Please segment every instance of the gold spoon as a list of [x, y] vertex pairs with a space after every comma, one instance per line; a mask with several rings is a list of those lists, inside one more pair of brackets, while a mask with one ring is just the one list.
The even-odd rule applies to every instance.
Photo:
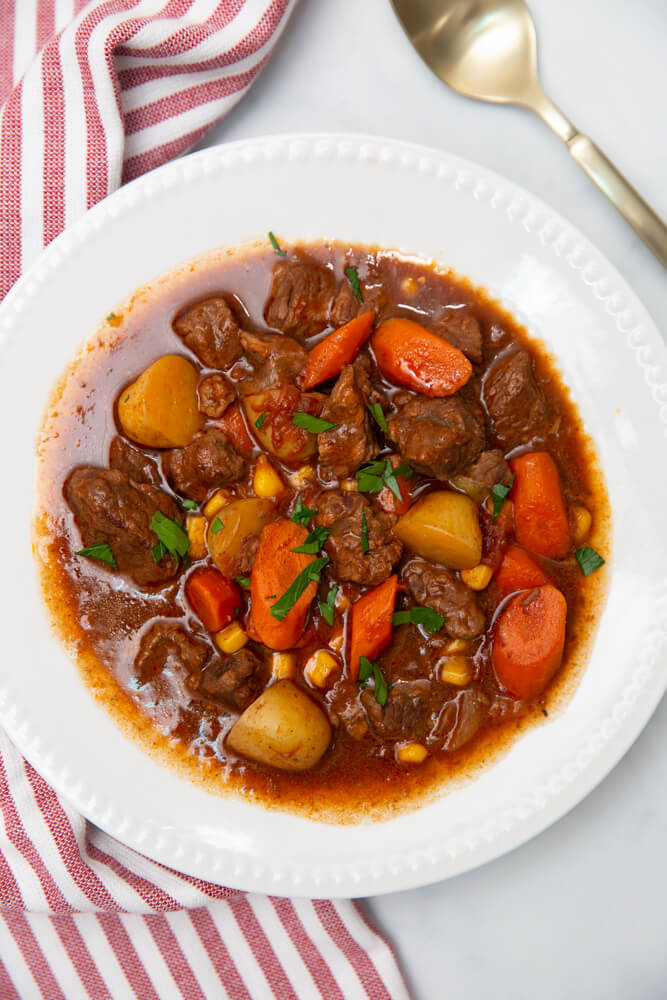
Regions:
[[425, 62], [441, 80], [463, 95], [490, 102], [516, 104], [534, 111], [566, 144], [571, 155], [615, 206], [661, 263], [667, 268], [667, 226], [587, 135], [581, 134], [544, 93], [537, 75], [536, 42], [534, 24], [524, 0], [390, 0], [410, 40]]

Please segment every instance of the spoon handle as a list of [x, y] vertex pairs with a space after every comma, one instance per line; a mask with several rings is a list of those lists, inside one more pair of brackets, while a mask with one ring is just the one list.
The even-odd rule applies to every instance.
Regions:
[[667, 227], [661, 219], [643, 199], [636, 190], [590, 138], [584, 134], [576, 132], [567, 142], [568, 149], [575, 160], [615, 206], [663, 266], [667, 268]]

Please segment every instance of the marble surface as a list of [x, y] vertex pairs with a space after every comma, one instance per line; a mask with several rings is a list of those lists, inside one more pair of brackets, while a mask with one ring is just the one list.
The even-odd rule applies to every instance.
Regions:
[[[612, 1000], [629, 997], [651, 1000], [667, 997], [667, 702], [665, 698], [627, 756], [588, 798], [549, 830], [509, 855], [454, 879], [421, 889], [367, 900], [365, 906], [396, 949], [415, 1000], [442, 998]], [[385, 135], [434, 145], [487, 165], [543, 198], [600, 247], [630, 283], [665, 334], [667, 287], [664, 270], [568, 155], [560, 141], [526, 111], [471, 102], [445, 89], [414, 55], [394, 17], [389, 0], [302, 0], [269, 66], [248, 96], [201, 145], [264, 134], [301, 130], [347, 130]], [[541, 72], [545, 89], [580, 128], [591, 135], [663, 217], [667, 217], [667, 132], [663, 107], [667, 86], [667, 1], [645, 0], [630, 6], [623, 0], [530, 0], [538, 31]], [[666, 470], [656, 469], [656, 488], [667, 483]]]

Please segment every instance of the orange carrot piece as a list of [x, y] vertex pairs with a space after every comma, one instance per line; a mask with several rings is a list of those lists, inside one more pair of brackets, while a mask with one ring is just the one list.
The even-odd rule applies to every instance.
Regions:
[[[410, 481], [406, 480], [403, 475], [395, 477], [402, 497], [400, 501], [390, 489], [386, 486], [383, 487], [376, 497], [378, 505], [386, 511], [395, 513], [400, 517], [411, 507], [412, 499]], [[393, 454], [390, 458], [393, 467], [396, 468], [401, 464], [400, 458]]]
[[254, 443], [248, 432], [240, 407], [238, 403], [234, 403], [227, 409], [218, 423], [220, 427], [227, 435], [232, 444], [236, 450], [246, 457], [250, 457], [253, 453], [254, 449]]
[[260, 537], [260, 543], [251, 574], [250, 587], [252, 606], [252, 621], [254, 631], [265, 645], [274, 650], [286, 650], [296, 645], [304, 629], [307, 610], [317, 591], [317, 583], [311, 582], [281, 622], [271, 615], [271, 608], [283, 595], [302, 571], [315, 560], [315, 556], [291, 551], [303, 545], [310, 532], [304, 527], [284, 518], [265, 526]]
[[510, 464], [515, 476], [512, 492], [516, 538], [519, 544], [541, 555], [556, 559], [564, 558], [570, 546], [570, 533], [567, 512], [562, 492], [558, 470], [552, 456], [546, 452], [531, 452], [513, 459]]
[[472, 365], [462, 352], [444, 339], [429, 331], [419, 324], [409, 319], [394, 318], [385, 321], [376, 329], [371, 338], [371, 344], [380, 370], [389, 380], [430, 397], [443, 397], [453, 394], [467, 383], [472, 373]]
[[386, 581], [365, 594], [353, 604], [350, 611], [351, 630], [350, 653], [348, 664], [348, 672], [351, 679], [356, 680], [358, 676], [360, 657], [364, 656], [373, 661], [390, 643], [392, 634], [392, 619], [398, 587], [398, 576], [392, 575]]
[[527, 590], [550, 583], [550, 578], [525, 550], [512, 543], [504, 552], [500, 566], [495, 575], [495, 582], [500, 592], [503, 597], [520, 590]]
[[187, 599], [206, 628], [215, 633], [232, 622], [240, 610], [242, 603], [238, 588], [235, 583], [222, 575], [218, 570], [210, 568], [192, 575], [188, 580], [185, 588]]
[[361, 347], [370, 335], [374, 317], [373, 311], [366, 311], [330, 334], [312, 348], [309, 353], [306, 368], [301, 377], [301, 385], [304, 390], [309, 390], [324, 381], [340, 373], [343, 367], [353, 361]]
[[533, 699], [539, 697], [560, 666], [564, 647], [567, 605], [564, 595], [552, 585], [548, 584], [512, 598], [500, 615], [496, 625], [491, 656], [494, 669], [499, 682], [516, 697], [523, 699]]

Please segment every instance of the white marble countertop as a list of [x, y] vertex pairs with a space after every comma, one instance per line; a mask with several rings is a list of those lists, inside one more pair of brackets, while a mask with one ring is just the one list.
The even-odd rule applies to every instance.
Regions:
[[[443, 997], [492, 1000], [599, 1000], [633, 997], [649, 1000], [667, 997], [667, 702], [664, 698], [642, 735], [615, 770], [583, 803], [543, 834], [512, 853], [474, 871], [427, 888], [367, 900], [368, 909], [396, 948], [415, 1000]], [[568, 155], [560, 141], [526, 111], [467, 101], [444, 88], [411, 51], [387, 0], [302, 0], [269, 66], [249, 94], [202, 145], [269, 133], [315, 130], [346, 130], [390, 136], [437, 146], [489, 166], [538, 195], [575, 224], [609, 257], [641, 298], [664, 333], [667, 286], [664, 270]], [[664, 113], [667, 90], [667, 2], [644, 0], [629, 6], [625, 0], [530, 0], [538, 31], [541, 71], [545, 89], [582, 131], [587, 131], [661, 215], [667, 218], [667, 132]], [[656, 470], [656, 487], [666, 482], [665, 470]]]

